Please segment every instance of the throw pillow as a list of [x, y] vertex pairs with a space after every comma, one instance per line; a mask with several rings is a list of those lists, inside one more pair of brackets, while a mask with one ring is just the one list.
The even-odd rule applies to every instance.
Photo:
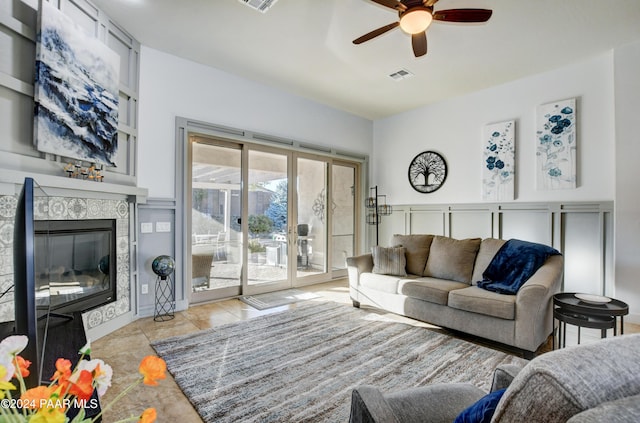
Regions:
[[490, 422], [498, 404], [506, 389], [506, 388], [491, 393], [485, 396], [459, 414], [453, 423], [488, 423]]
[[372, 249], [372, 254], [374, 266], [372, 271], [373, 273], [400, 276], [407, 276], [406, 269], [405, 247], [393, 247], [385, 248], [387, 247], [374, 246]]
[[422, 275], [427, 261], [431, 244], [434, 237], [433, 235], [420, 234], [404, 235], [394, 234], [392, 240], [392, 245], [400, 245], [406, 248], [406, 270], [408, 274]]
[[482, 274], [489, 265], [493, 258], [506, 241], [506, 240], [490, 238], [482, 239], [476, 259], [472, 279], [472, 284], [474, 285], [479, 281], [483, 280]]
[[477, 253], [482, 239], [478, 238], [459, 240], [447, 237], [439, 236], [435, 236], [431, 245], [429, 255], [423, 276], [433, 277], [461, 282], [470, 284], [474, 265]]

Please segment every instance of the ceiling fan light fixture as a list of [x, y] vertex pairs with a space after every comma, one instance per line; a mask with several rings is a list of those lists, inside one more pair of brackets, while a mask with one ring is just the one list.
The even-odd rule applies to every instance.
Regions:
[[415, 7], [403, 13], [400, 18], [400, 26], [403, 31], [409, 34], [417, 34], [426, 30], [432, 22], [433, 18], [431, 11], [427, 8], [423, 7]]

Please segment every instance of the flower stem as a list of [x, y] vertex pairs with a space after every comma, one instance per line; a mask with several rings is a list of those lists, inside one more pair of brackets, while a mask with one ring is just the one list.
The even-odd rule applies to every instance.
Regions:
[[125, 419], [116, 421], [115, 423], [121, 423], [132, 422], [136, 422], [140, 420], [140, 416], [131, 416]]
[[103, 408], [101, 410], [99, 414], [91, 420], [92, 423], [96, 422], [99, 418], [117, 402], [122, 398], [136, 386], [144, 380], [142, 376], [135, 381], [131, 383], [128, 387], [121, 392], [111, 401]]
[[[17, 408], [10, 408], [11, 411], [9, 411], [3, 407], [0, 407], [0, 415], [5, 416], [7, 422], [18, 422], [18, 423], [22, 420], [19, 417], [19, 412], [15, 409]], [[5, 391], [9, 400], [12, 400], [12, 397], [10, 391]]]

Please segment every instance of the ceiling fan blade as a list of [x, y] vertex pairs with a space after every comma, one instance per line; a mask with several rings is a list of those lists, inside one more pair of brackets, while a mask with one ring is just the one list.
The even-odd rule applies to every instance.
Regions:
[[427, 39], [425, 31], [416, 34], [412, 34], [412, 44], [413, 50], [415, 57], [419, 57], [425, 55], [427, 52]]
[[485, 22], [492, 16], [492, 10], [482, 9], [452, 9], [448, 10], [441, 10], [433, 13], [433, 19], [438, 21], [457, 22], [471, 23], [476, 22]]
[[371, 0], [374, 2], [381, 5], [395, 10], [402, 11], [407, 10], [406, 6], [398, 1], [394, 0]]
[[438, 0], [423, 0], [423, 6], [427, 7], [431, 7], [436, 4]]
[[376, 37], [386, 32], [399, 26], [399, 22], [394, 22], [370, 32], [352, 41], [355, 44], [360, 44], [371, 39]]

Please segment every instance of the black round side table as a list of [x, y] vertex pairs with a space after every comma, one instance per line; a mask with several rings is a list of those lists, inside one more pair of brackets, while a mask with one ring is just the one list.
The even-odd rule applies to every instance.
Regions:
[[[558, 293], [553, 296], [554, 318], [559, 321], [558, 332], [558, 348], [566, 346], [566, 325], [567, 323], [578, 327], [578, 345], [580, 342], [580, 328], [583, 327], [601, 330], [601, 337], [605, 338], [607, 329], [613, 329], [613, 335], [617, 336], [617, 319], [620, 318], [620, 333], [624, 335], [624, 318], [629, 312], [627, 304], [617, 299], [612, 299], [609, 302], [596, 304], [591, 302], [586, 302], [577, 297], [575, 293]], [[553, 348], [556, 349], [555, 335], [554, 337]]]

